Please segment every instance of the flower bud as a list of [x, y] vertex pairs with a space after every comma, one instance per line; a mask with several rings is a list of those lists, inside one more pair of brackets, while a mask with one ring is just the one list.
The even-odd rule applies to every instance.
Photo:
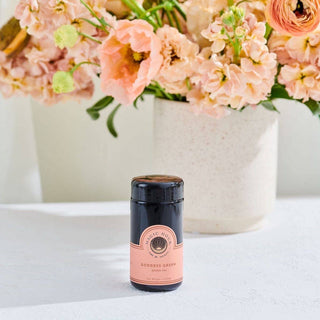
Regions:
[[240, 26], [236, 28], [235, 33], [236, 37], [241, 38], [243, 38], [246, 34], [246, 29]]
[[172, 3], [168, 1], [164, 2], [164, 9], [167, 11], [172, 11], [174, 7]]
[[234, 14], [237, 21], [242, 21], [244, 19], [245, 15], [245, 10], [243, 8], [239, 8], [239, 7], [234, 6], [232, 7], [231, 8], [231, 9]]
[[235, 23], [235, 17], [232, 11], [231, 11], [224, 13], [222, 16], [222, 20], [225, 25], [229, 26], [233, 26]]
[[73, 76], [71, 72], [59, 71], [55, 73], [53, 77], [53, 85], [52, 85], [54, 92], [58, 94], [65, 93], [69, 93], [75, 90], [75, 88]]
[[70, 25], [63, 25], [56, 30], [54, 34], [55, 45], [61, 49], [66, 48], [71, 48], [77, 43], [79, 35], [77, 30], [74, 26]]

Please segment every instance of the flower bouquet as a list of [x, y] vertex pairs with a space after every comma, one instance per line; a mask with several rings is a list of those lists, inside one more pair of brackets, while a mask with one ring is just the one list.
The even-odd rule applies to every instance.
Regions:
[[91, 98], [94, 90], [93, 78], [97, 77], [106, 96], [86, 111], [94, 120], [98, 119], [102, 110], [108, 107], [114, 101], [118, 102], [107, 118], [107, 126], [113, 135], [118, 136], [114, 124], [114, 116], [121, 106], [136, 105], [147, 93], [162, 99], [189, 102], [195, 114], [204, 113], [216, 118], [226, 117], [233, 110], [261, 107], [276, 111], [273, 101], [278, 98], [298, 100], [303, 103], [315, 114], [319, 115], [320, 85], [320, 31], [318, 27], [320, 19], [320, 0], [239, 0], [188, 0], [184, 2], [175, 0], [53, 0], [20, 0], [13, 18], [0, 30], [0, 91], [7, 97], [14, 95], [30, 95], [44, 104], [51, 105], [69, 99]]

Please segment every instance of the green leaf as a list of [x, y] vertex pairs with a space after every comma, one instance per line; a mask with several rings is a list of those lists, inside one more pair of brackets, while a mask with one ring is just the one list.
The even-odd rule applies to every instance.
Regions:
[[273, 29], [267, 22], [266, 24], [266, 29], [265, 36], [264, 36], [266, 40], [270, 40], [269, 39], [272, 33]]
[[137, 105], [139, 101], [140, 99], [140, 101], [144, 101], [143, 95], [144, 93], [141, 94], [141, 95], [137, 97], [133, 103], [133, 106], [137, 109], [138, 109], [138, 105]]
[[89, 108], [86, 110], [87, 112], [93, 120], [96, 120], [100, 118], [100, 111], [102, 110], [111, 104], [114, 100], [114, 98], [110, 96], [106, 96], [100, 100], [90, 108]]
[[310, 110], [314, 115], [320, 115], [320, 103], [314, 100], [311, 99], [309, 100], [308, 101], [304, 103]]
[[273, 102], [269, 100], [264, 100], [266, 101], [261, 101], [260, 104], [268, 110], [273, 111], [275, 111], [279, 113], [279, 112], [275, 106], [274, 106]]
[[109, 131], [113, 136], [113, 137], [117, 138], [118, 136], [118, 134], [114, 126], [114, 118], [118, 110], [120, 109], [121, 105], [122, 104], [118, 104], [115, 108], [110, 114], [107, 120], [107, 127]]
[[281, 85], [276, 83], [272, 88], [270, 96], [270, 100], [276, 99], [281, 98], [279, 99], [283, 99], [294, 100], [292, 99], [294, 98], [290, 97], [285, 88], [285, 86]]
[[88, 109], [87, 112], [91, 118], [93, 121], [94, 119], [94, 121], [99, 119], [100, 117], [100, 113], [95, 111], [92, 111]]

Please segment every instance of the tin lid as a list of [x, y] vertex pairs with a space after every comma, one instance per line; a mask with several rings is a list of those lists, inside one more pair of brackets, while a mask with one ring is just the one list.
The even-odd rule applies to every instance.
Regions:
[[137, 177], [132, 180], [132, 194], [131, 199], [138, 201], [154, 203], [163, 202], [175, 202], [183, 200], [184, 187], [184, 183], [182, 179], [178, 177], [174, 176], [162, 175], [149, 175]]

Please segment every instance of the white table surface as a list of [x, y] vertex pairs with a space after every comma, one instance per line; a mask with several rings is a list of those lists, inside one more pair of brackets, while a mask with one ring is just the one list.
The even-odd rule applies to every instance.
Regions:
[[129, 203], [104, 203], [17, 205], [0, 205], [0, 320], [40, 320], [53, 319], [118, 320], [197, 319], [231, 319], [259, 320], [270, 319], [320, 319], [320, 198], [306, 199], [278, 199], [275, 212], [270, 217], [268, 225], [262, 230], [245, 234], [218, 236], [189, 234], [185, 236], [185, 278], [183, 286], [176, 291], [168, 293], [147, 293], [136, 290], [129, 283]]

